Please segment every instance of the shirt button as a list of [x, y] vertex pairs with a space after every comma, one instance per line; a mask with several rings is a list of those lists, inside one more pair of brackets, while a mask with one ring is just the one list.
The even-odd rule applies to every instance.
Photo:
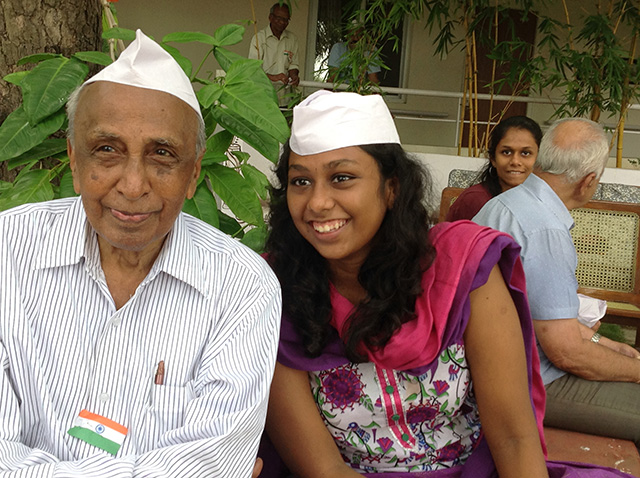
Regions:
[[387, 387], [386, 385], [385, 391], [390, 394], [392, 394], [394, 391], [394, 387], [390, 385], [388, 385]]
[[122, 319], [119, 317], [117, 317], [113, 319], [112, 322], [111, 321], [113, 327], [118, 327], [121, 323]]
[[404, 433], [403, 435], [402, 433], [402, 440], [407, 441], [408, 441], [409, 437], [408, 434]]
[[400, 415], [395, 414], [391, 417], [393, 421], [398, 421], [400, 417], [398, 416]]
[[100, 402], [104, 403], [108, 401], [110, 397], [107, 393], [101, 393], [98, 398], [99, 398]]

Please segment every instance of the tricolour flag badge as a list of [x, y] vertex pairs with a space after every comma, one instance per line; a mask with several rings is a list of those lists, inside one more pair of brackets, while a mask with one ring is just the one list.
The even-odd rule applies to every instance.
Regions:
[[73, 426], [69, 429], [67, 433], [111, 454], [116, 455], [122, 444], [128, 432], [127, 428], [120, 424], [105, 417], [90, 412], [86, 410], [82, 410], [74, 421]]

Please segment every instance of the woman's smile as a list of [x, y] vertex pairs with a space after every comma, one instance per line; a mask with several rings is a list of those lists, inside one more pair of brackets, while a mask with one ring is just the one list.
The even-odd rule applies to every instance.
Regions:
[[325, 234], [337, 231], [347, 224], [348, 220], [342, 219], [340, 220], [333, 220], [320, 222], [318, 221], [310, 221], [311, 225], [315, 231], [321, 234]]

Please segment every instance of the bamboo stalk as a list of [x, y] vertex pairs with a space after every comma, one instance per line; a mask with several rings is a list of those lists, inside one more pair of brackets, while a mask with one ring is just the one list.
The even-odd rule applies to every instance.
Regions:
[[[616, 130], [617, 139], [616, 152], [616, 168], [622, 168], [622, 160], [624, 133], [624, 127], [629, 105], [628, 97], [629, 77], [627, 76], [624, 81], [623, 91], [623, 95], [619, 117], [619, 121]], [[635, 56], [638, 32], [636, 32], [632, 38], [631, 43], [631, 47], [628, 62], [631, 65]]]
[[570, 20], [568, 8], [566, 2], [566, 0], [562, 0], [562, 3], [564, 8], [565, 16], [568, 27], [569, 32], [568, 41], [570, 47], [573, 51], [572, 28]]
[[468, 141], [468, 155], [473, 157], [472, 150], [472, 146], [474, 131], [473, 127], [475, 114], [474, 110], [473, 93], [473, 69], [472, 50], [471, 41], [468, 32], [468, 21], [467, 12], [465, 12], [465, 16], [463, 18], [463, 23], [465, 31], [465, 41], [466, 47], [465, 56], [467, 80], [466, 89], [468, 89], [469, 97], [469, 118]]
[[259, 43], [258, 37], [257, 20], [255, 12], [255, 9], [253, 0], [250, 0], [254, 30], [255, 37], [256, 41], [256, 49], [258, 54], [258, 58], [260, 58]]
[[[490, 148], [488, 148], [489, 137], [491, 129], [491, 121], [493, 116], [494, 96], [494, 85], [496, 74], [497, 62], [494, 58], [492, 61], [492, 71], [490, 91], [491, 98], [489, 104], [489, 110], [488, 119], [485, 132], [483, 149], [486, 151]], [[494, 23], [494, 45], [498, 45], [498, 1], [496, 0], [495, 8]]]
[[[101, 0], [101, 3], [105, 17], [110, 28], [113, 28], [118, 26], [112, 13], [109, 4], [107, 0]], [[122, 52], [125, 47], [123, 41], [121, 40], [109, 39], [108, 41], [111, 59], [115, 62], [116, 56], [116, 45]]]
[[473, 32], [472, 37], [472, 43], [473, 51], [472, 49], [473, 67], [473, 83], [474, 105], [474, 145], [473, 152], [474, 157], [478, 157], [478, 146], [479, 148], [478, 139], [478, 82], [477, 59], [476, 41], [475, 32]]

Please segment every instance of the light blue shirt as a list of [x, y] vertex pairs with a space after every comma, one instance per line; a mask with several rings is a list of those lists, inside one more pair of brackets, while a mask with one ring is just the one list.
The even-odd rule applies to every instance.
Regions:
[[[339, 68], [343, 62], [344, 58], [348, 51], [348, 46], [346, 42], [340, 42], [333, 45], [330, 51], [328, 62], [328, 66], [334, 68]], [[381, 72], [380, 66], [371, 64], [368, 68], [368, 74]]]
[[[551, 320], [577, 318], [579, 308], [579, 300], [577, 294], [578, 283], [575, 274], [577, 263], [577, 256], [570, 232], [574, 224], [573, 218], [564, 204], [547, 183], [532, 173], [524, 183], [493, 198], [483, 207], [473, 219], [477, 223], [505, 232], [511, 235], [521, 247], [521, 255], [527, 282], [527, 292], [533, 320]], [[550, 383], [566, 374], [551, 363], [538, 345], [541, 362], [541, 373], [545, 385]]]

